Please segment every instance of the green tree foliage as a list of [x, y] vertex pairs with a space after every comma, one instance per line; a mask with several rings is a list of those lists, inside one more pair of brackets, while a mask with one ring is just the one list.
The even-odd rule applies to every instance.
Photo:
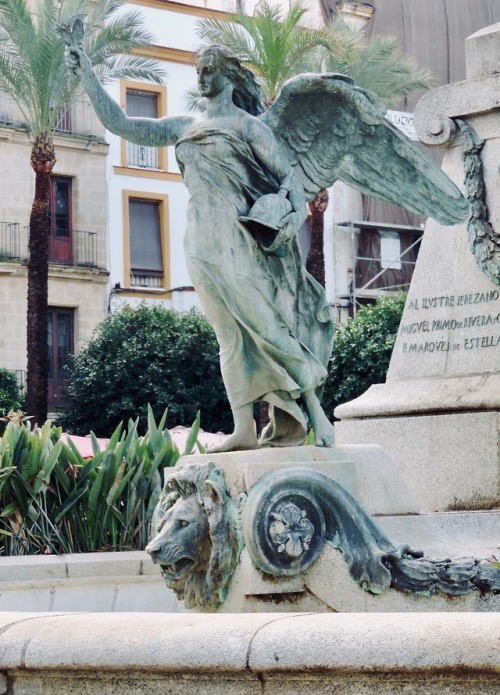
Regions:
[[286, 13], [267, 0], [261, 0], [252, 16], [237, 14], [227, 20], [210, 18], [198, 20], [197, 33], [204, 42], [221, 44], [234, 51], [256, 74], [261, 84], [267, 106], [273, 102], [284, 83], [293, 76], [303, 72], [337, 72], [351, 77], [357, 85], [374, 93], [384, 101], [387, 107], [394, 106], [403, 95], [416, 90], [428, 89], [432, 75], [428, 70], [418, 65], [414, 59], [402, 53], [395, 37], [381, 36], [366, 38], [364, 34], [351, 28], [339, 17], [324, 29], [307, 28], [307, 8], [298, 2], [292, 4]]
[[345, 325], [338, 326], [335, 334], [332, 354], [330, 359], [328, 376], [325, 385], [322, 404], [327, 415], [332, 418], [336, 406], [360, 396], [373, 384], [385, 382], [386, 375], [404, 307], [406, 296], [402, 295], [396, 298], [382, 298], [377, 300], [376, 304], [361, 308], [355, 318], [349, 319]]
[[[200, 409], [202, 414], [201, 425], [205, 431], [231, 431], [232, 421], [219, 368], [218, 345], [213, 330], [207, 320], [196, 311], [181, 313], [161, 308], [141, 305], [136, 310], [128, 307], [107, 317], [97, 329], [92, 339], [70, 363], [70, 383], [68, 388], [71, 404], [62, 417], [62, 425], [74, 434], [86, 434], [91, 430], [99, 436], [108, 436], [120, 422], [146, 412], [148, 402], [157, 418], [167, 407], [171, 425], [191, 425]], [[141, 416], [139, 426], [145, 425], [145, 416]]]
[[[12, 371], [6, 369], [0, 368], [0, 416], [7, 414], [9, 410], [16, 410], [22, 407], [22, 396], [17, 381], [16, 374]], [[2, 429], [0, 424], [0, 434]]]
[[258, 5], [252, 17], [242, 14], [232, 16], [231, 21], [209, 18], [199, 20], [197, 24], [197, 33], [204, 42], [223, 45], [232, 50], [259, 77], [267, 106], [273, 102], [284, 83], [290, 78], [306, 69], [313, 57], [318, 55], [318, 51], [329, 51], [336, 46], [339, 40], [339, 32], [345, 38], [347, 33], [342, 30], [334, 34], [327, 29], [316, 29], [304, 27], [302, 20], [308, 11], [300, 2], [293, 3], [285, 14], [276, 4], [263, 0]]

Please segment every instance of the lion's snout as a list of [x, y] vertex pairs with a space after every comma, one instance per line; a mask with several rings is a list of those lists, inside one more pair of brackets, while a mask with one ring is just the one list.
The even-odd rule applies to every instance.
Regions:
[[145, 551], [149, 554], [154, 562], [158, 562], [158, 557], [161, 552], [162, 548], [162, 544], [155, 538], [145, 547]]

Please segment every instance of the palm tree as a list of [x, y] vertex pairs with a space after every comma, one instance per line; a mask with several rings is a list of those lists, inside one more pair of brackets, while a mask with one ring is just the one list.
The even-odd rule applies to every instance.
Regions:
[[[431, 72], [420, 66], [412, 57], [402, 53], [397, 39], [391, 36], [379, 35], [368, 38], [363, 34], [358, 33], [359, 41], [339, 46], [339, 50], [333, 51], [324, 59], [323, 67], [325, 71], [341, 73], [352, 78], [357, 86], [372, 92], [380, 98], [387, 108], [395, 108], [403, 97], [411, 92], [429, 89], [433, 77]], [[337, 26], [352, 32], [341, 18], [336, 18], [332, 24], [332, 32]]]
[[[293, 4], [286, 15], [280, 10], [263, 0], [252, 17], [237, 13], [231, 21], [204, 18], [198, 22], [197, 31], [202, 40], [223, 45], [233, 50], [260, 78], [267, 107], [272, 103], [286, 80], [301, 72], [337, 72], [352, 77], [357, 85], [373, 92], [382, 99], [387, 108], [393, 105], [408, 92], [428, 88], [430, 75], [425, 69], [418, 67], [413, 59], [400, 53], [396, 38], [379, 36], [368, 40], [360, 33], [352, 29], [339, 17], [325, 30], [310, 29], [301, 25], [307, 10], [299, 4]], [[328, 193], [322, 190], [310, 204], [311, 245], [306, 264], [307, 269], [324, 287], [325, 275], [323, 247], [324, 215], [328, 202]]]
[[[341, 31], [343, 36], [358, 36], [358, 41], [353, 40], [337, 43], [335, 51], [331, 51], [327, 57], [323, 57], [322, 69], [328, 72], [340, 73], [351, 77], [358, 86], [374, 93], [379, 97], [386, 108], [396, 107], [402, 97], [413, 91], [429, 89], [432, 74], [424, 68], [420, 67], [412, 57], [402, 54], [396, 38], [389, 36], [377, 36], [367, 39], [364, 35], [350, 29], [341, 18], [336, 18], [331, 25], [331, 32]], [[325, 281], [325, 271], [323, 245], [324, 233], [324, 213], [328, 204], [328, 191], [322, 191], [309, 205], [311, 216], [310, 220], [311, 242], [306, 264], [307, 269], [324, 287]], [[310, 67], [313, 71], [315, 66]]]
[[210, 18], [198, 20], [196, 30], [202, 41], [223, 45], [232, 50], [259, 78], [263, 92], [265, 105], [269, 106], [273, 102], [284, 83], [290, 78], [308, 69], [312, 64], [319, 65], [321, 58], [338, 49], [344, 42], [354, 49], [359, 40], [356, 34], [339, 25], [336, 30], [307, 28], [301, 24], [308, 10], [298, 2], [292, 5], [287, 14], [266, 0], [262, 0], [258, 5], [253, 16], [237, 14], [229, 21]]
[[0, 89], [14, 100], [23, 116], [27, 131], [33, 143], [31, 151], [31, 165], [35, 173], [35, 192], [30, 218], [29, 235], [27, 334], [27, 353], [28, 359], [26, 409], [36, 422], [42, 423], [47, 417], [47, 316], [48, 294], [48, 248], [50, 176], [56, 162], [53, 134], [59, 113], [82, 93], [76, 78], [67, 72], [64, 57], [64, 44], [58, 37], [57, 26], [66, 23], [71, 16], [78, 14], [86, 17], [85, 49], [102, 80], [128, 78], [163, 83], [163, 71], [155, 61], [135, 55], [128, 55], [135, 49], [152, 45], [152, 37], [142, 26], [141, 16], [136, 12], [112, 16], [126, 3], [115, 0], [38, 0], [34, 10], [30, 0], [0, 0]]

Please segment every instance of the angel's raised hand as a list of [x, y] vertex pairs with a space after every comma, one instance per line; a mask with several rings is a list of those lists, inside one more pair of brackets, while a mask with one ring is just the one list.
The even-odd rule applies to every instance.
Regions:
[[57, 26], [57, 33], [59, 37], [68, 47], [83, 50], [84, 29], [83, 20], [86, 16], [86, 14], [78, 14], [70, 17], [67, 22]]
[[66, 46], [65, 51], [65, 60], [66, 64], [70, 71], [74, 75], [79, 76], [81, 67], [80, 55], [80, 51], [72, 49]]
[[65, 55], [66, 63], [73, 74], [78, 74], [78, 71], [81, 66], [81, 59], [83, 52], [84, 28], [82, 19], [87, 15], [79, 14], [69, 18], [65, 24], [58, 25], [57, 30], [58, 35], [62, 41], [66, 44]]

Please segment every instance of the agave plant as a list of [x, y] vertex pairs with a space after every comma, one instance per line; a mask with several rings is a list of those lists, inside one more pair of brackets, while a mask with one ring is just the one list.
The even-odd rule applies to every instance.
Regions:
[[19, 554], [47, 552], [58, 546], [63, 552], [69, 548], [53, 522], [52, 515], [54, 503], [53, 496], [49, 493], [50, 479], [59, 458], [63, 443], [59, 441], [60, 431], [48, 422], [41, 428], [35, 427], [32, 432], [29, 423], [19, 426], [11, 421], [7, 426], [0, 444], [0, 532], [4, 537], [4, 545], [9, 547], [10, 552], [5, 554]]
[[[91, 435], [94, 456], [89, 460], [84, 460], [70, 437], [65, 443], [61, 439], [61, 430], [48, 422], [41, 428], [23, 423], [19, 428], [10, 422], [0, 443], [0, 536], [3, 546], [0, 552], [6, 555], [23, 554], [85, 552], [108, 550], [143, 549], [147, 543], [152, 515], [163, 486], [165, 468], [175, 465], [180, 455], [166, 426], [167, 412], [156, 424], [151, 408], [148, 408], [148, 429], [144, 436], [139, 435], [136, 421], [130, 421], [126, 431], [119, 424], [102, 452], [95, 436]], [[188, 436], [185, 453], [191, 453], [197, 441], [200, 419], [199, 414]]]

